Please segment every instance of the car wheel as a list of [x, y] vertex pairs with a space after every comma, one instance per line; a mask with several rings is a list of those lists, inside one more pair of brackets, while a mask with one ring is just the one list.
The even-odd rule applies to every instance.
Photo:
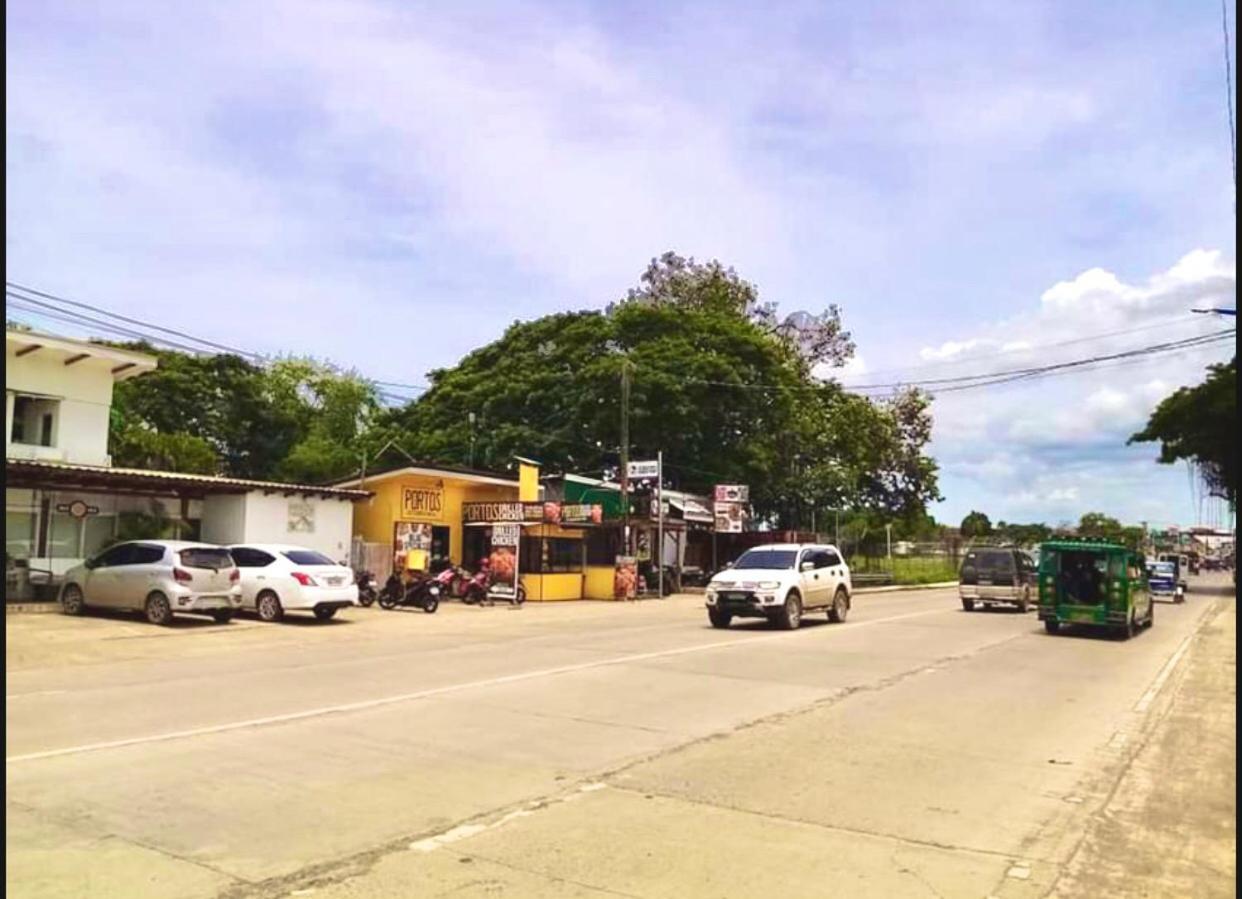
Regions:
[[844, 588], [839, 587], [834, 596], [833, 603], [829, 608], [827, 613], [829, 621], [835, 623], [840, 623], [845, 621], [848, 614], [849, 607], [848, 596]]
[[1044, 622], [1046, 632], [1050, 634], [1057, 634], [1060, 629], [1060, 622], [1053, 619], [1046, 619]]
[[212, 618], [219, 624], [226, 624], [230, 622], [234, 616], [233, 610], [217, 610], [212, 612]]
[[63, 614], [76, 616], [84, 613], [85, 609], [84, 597], [81, 588], [75, 584], [69, 584], [65, 588], [61, 596], [61, 605]]
[[800, 597], [797, 593], [791, 593], [787, 598], [779, 618], [780, 627], [787, 630], [795, 630], [800, 626], [802, 614], [802, 605]]
[[732, 616], [728, 613], [714, 609], [710, 609], [708, 613], [711, 625], [715, 628], [721, 629], [728, 628], [731, 622]]
[[260, 619], [267, 622], [280, 622], [284, 615], [283, 608], [277, 595], [270, 591], [266, 591], [257, 596], [257, 612]]
[[316, 607], [314, 610], [314, 615], [318, 620], [325, 621], [334, 617], [337, 611], [336, 607]]
[[145, 616], [150, 623], [163, 626], [170, 624], [173, 617], [171, 606], [167, 598], [161, 593], [156, 592], [149, 595], [144, 606]]
[[974, 610], [975, 605], [974, 600], [966, 598], [962, 598], [961, 601], [962, 607], [965, 611], [969, 612]]

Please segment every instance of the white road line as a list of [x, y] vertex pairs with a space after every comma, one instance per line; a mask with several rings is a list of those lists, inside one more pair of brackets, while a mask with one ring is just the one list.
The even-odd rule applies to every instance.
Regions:
[[761, 635], [616, 657], [501, 676], [478, 681], [455, 684], [425, 690], [277, 715], [131, 738], [61, 748], [6, 757], [6, 764], [38, 760], [98, 751], [235, 731], [369, 709], [480, 688], [503, 685], [597, 668], [656, 659], [815, 634], [848, 634], [864, 627], [935, 614], [943, 614], [956, 610], [941, 608], [857, 622], [841, 627], [829, 625], [822, 629]]
[[1190, 647], [1194, 634], [1194, 632], [1185, 638], [1176, 651], [1165, 664], [1151, 685], [1135, 705], [1133, 711], [1141, 713], [1146, 711], [1152, 703], [1171, 674]]
[[5, 701], [29, 697], [63, 694], [69, 691], [61, 689], [53, 689], [51, 690], [45, 690], [33, 691], [22, 693], [6, 694]]

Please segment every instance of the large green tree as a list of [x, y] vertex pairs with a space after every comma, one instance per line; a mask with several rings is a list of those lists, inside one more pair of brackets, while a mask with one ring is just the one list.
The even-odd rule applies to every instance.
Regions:
[[623, 378], [630, 384], [628, 427], [631, 458], [650, 458], [663, 449], [671, 481], [686, 489], [703, 490], [715, 483], [747, 483], [758, 511], [788, 526], [810, 526], [810, 509], [854, 505], [904, 512], [937, 497], [935, 464], [923, 454], [931, 430], [926, 397], [912, 393], [878, 404], [811, 376], [814, 366], [842, 364], [854, 349], [835, 312], [818, 318], [815, 328], [781, 327], [771, 306], [759, 305], [756, 288], [716, 262], [701, 264], [668, 253], [651, 264], [635, 292], [605, 310], [566, 313], [512, 325], [500, 339], [467, 355], [457, 366], [430, 373], [432, 387], [417, 402], [393, 413], [385, 424], [414, 457], [461, 464], [473, 457], [478, 466], [499, 467], [516, 454], [536, 456], [550, 469], [615, 474], [620, 446]]
[[961, 521], [960, 530], [962, 537], [971, 538], [990, 535], [993, 529], [989, 517], [984, 513], [973, 510]]
[[1212, 495], [1225, 499], [1236, 509], [1237, 455], [1237, 395], [1236, 357], [1226, 365], [1212, 365], [1206, 380], [1198, 386], [1181, 388], [1163, 400], [1152, 414], [1145, 428], [1132, 436], [1128, 442], [1160, 442], [1159, 463], [1169, 464], [1182, 460], [1192, 461]]

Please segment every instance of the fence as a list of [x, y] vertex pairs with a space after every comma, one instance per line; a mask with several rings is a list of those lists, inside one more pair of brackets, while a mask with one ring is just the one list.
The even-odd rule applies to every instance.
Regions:
[[358, 539], [354, 539], [351, 544], [350, 561], [351, 567], [357, 571], [368, 571], [382, 579], [388, 576], [393, 569], [393, 545], [382, 543], [368, 543]]

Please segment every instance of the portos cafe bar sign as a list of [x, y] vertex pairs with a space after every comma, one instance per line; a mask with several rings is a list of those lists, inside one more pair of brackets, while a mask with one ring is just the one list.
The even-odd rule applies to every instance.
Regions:
[[509, 522], [561, 524], [598, 524], [602, 522], [602, 506], [598, 504], [563, 504], [556, 502], [476, 502], [462, 504], [463, 523], [483, 524]]

